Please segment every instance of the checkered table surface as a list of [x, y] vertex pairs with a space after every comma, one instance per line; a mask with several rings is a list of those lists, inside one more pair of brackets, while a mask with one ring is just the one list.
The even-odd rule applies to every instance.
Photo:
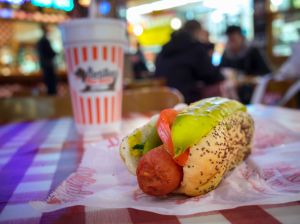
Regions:
[[[97, 209], [79, 206], [64, 209], [48, 213], [40, 213], [31, 207], [28, 202], [34, 200], [45, 200], [50, 193], [69, 175], [76, 170], [80, 162], [83, 152], [84, 144], [80, 136], [76, 133], [74, 121], [70, 118], [63, 118], [59, 119], [16, 123], [0, 126], [0, 223], [106, 223], [171, 223], [218, 223], [222, 224], [229, 223], [237, 224], [256, 223], [256, 224], [263, 223], [271, 224], [276, 223], [300, 224], [300, 202], [296, 202], [278, 205], [256, 206], [249, 206], [226, 210], [198, 214], [186, 216], [168, 216], [132, 209], [97, 210]], [[264, 111], [269, 116], [280, 116], [280, 109], [274, 108], [269, 108]], [[292, 111], [290, 117], [284, 121], [287, 125], [294, 116], [300, 116], [300, 111]], [[137, 119], [136, 116], [128, 119]]]

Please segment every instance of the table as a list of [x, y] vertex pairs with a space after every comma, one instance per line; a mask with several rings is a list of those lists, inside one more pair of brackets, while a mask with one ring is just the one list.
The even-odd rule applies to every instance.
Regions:
[[[43, 84], [44, 83], [43, 78], [42, 71], [28, 75], [23, 74], [19, 73], [13, 73], [9, 76], [5, 76], [0, 73], [0, 98], [8, 98], [12, 96], [21, 96], [46, 95], [46, 90]], [[67, 76], [66, 71], [60, 70], [56, 72], [57, 76], [58, 88], [58, 95], [64, 96], [68, 92], [67, 81]]]
[[124, 82], [124, 88], [127, 89], [134, 89], [146, 87], [154, 87], [165, 86], [166, 84], [166, 80], [161, 78], [145, 78], [143, 79], [136, 79], [138, 80], [132, 79], [125, 79]]
[[[28, 201], [37, 200], [45, 200], [50, 192], [51, 192], [71, 173], [75, 171], [83, 154], [84, 143], [75, 130], [75, 126], [71, 118], [60, 118], [62, 119], [45, 120], [41, 120], [33, 122], [26, 122], [16, 123], [0, 126], [0, 223], [97, 223], [132, 223], [136, 224], [145, 223], [165, 223], [169, 224], [186, 223], [219, 223], [223, 224], [228, 223], [239, 224], [254, 223], [258, 224], [263, 223], [273, 224], [278, 223], [299, 223], [300, 217], [300, 202], [296, 202], [278, 205], [250, 206], [186, 216], [168, 216], [132, 209], [99, 210], [81, 206], [77, 206], [48, 213], [41, 214], [28, 205]], [[272, 116], [279, 117], [282, 109], [273, 107], [251, 106], [249, 109], [258, 113], [263, 113], [267, 116]], [[281, 121], [288, 126], [294, 124], [293, 127], [300, 132], [300, 124], [295, 124], [294, 120], [295, 116], [300, 116], [300, 111], [296, 111], [290, 110], [291, 115]], [[140, 116], [135, 115], [126, 119], [136, 120]]]

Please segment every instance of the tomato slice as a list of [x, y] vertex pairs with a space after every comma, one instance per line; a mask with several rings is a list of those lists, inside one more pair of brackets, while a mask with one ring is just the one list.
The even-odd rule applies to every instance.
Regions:
[[[161, 110], [160, 115], [157, 124], [157, 132], [159, 136], [164, 144], [165, 148], [172, 157], [174, 158], [174, 148], [171, 136], [171, 125], [174, 121], [178, 113], [176, 110], [172, 109], [166, 109], [162, 111]], [[184, 166], [188, 158], [189, 154], [189, 149], [177, 157], [176, 156], [175, 161], [179, 166]]]
[[175, 159], [176, 163], [181, 166], [184, 166], [186, 163], [188, 159], [189, 155], [190, 148], [189, 150], [189, 148], [186, 150], [176, 158]]
[[165, 109], [160, 112], [160, 115], [157, 124], [157, 132], [163, 143], [164, 143], [165, 147], [169, 153], [173, 158], [174, 155], [174, 150], [173, 143], [171, 137], [171, 131], [170, 127], [177, 115], [177, 111], [173, 109]]

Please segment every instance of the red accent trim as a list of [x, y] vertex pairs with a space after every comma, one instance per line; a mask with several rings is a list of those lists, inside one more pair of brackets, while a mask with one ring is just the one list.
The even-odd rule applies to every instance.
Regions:
[[117, 119], [118, 121], [121, 120], [122, 116], [122, 90], [118, 91], [117, 95], [118, 99], [117, 102], [118, 100], [117, 105]]
[[236, 209], [221, 210], [220, 213], [228, 220], [232, 223], [235, 224], [247, 224], [254, 223], [275, 224], [279, 224], [280, 222], [264, 210], [258, 206], [243, 206], [245, 207], [234, 208]]
[[78, 49], [76, 48], [73, 49], [74, 53], [74, 57], [75, 65], [78, 65], [79, 63], [78, 53]]
[[118, 119], [118, 93], [116, 93], [115, 100], [115, 108], [114, 121], [117, 121]]
[[93, 123], [92, 110], [91, 97], [88, 97], [88, 105], [89, 119], [89, 124], [92, 124]]
[[105, 111], [104, 115], [104, 119], [105, 123], [108, 123], [108, 97], [104, 97], [104, 113]]
[[85, 82], [87, 83], [85, 84], [99, 84], [97, 83], [102, 84], [109, 84], [113, 83], [114, 80], [113, 77], [105, 77], [107, 78], [103, 78], [99, 80], [100, 79], [86, 78]]
[[74, 90], [73, 89], [74, 93], [74, 97], [75, 107], [77, 115], [77, 121], [79, 125], [81, 122], [81, 116], [80, 118], [81, 112], [79, 106], [79, 98], [76, 91]]
[[84, 101], [83, 97], [80, 97], [80, 103], [81, 111], [82, 123], [85, 124], [85, 114]]
[[86, 62], [88, 60], [88, 56], [87, 47], [83, 47], [82, 49], [83, 61]]
[[111, 99], [111, 121], [114, 122], [115, 120], [115, 96], [112, 96]]
[[93, 46], [92, 50], [93, 48], [92, 52], [93, 50], [93, 60], [97, 60], [98, 58], [98, 54], [97, 47], [95, 46]]
[[180, 222], [176, 216], [172, 215], [163, 215], [155, 213], [144, 211], [133, 209], [129, 208], [128, 211], [133, 224], [142, 224], [146, 223], [151, 224], [157, 223], [170, 224], [180, 224]]
[[116, 48], [114, 45], [111, 50], [112, 50], [112, 56], [111, 54], [112, 59], [111, 59], [113, 64], [114, 62], [115, 64], [116, 58]]
[[86, 224], [92, 223], [103, 224], [132, 224], [132, 222], [129, 216], [127, 209], [123, 208], [119, 209], [108, 209], [104, 211], [99, 209], [93, 211], [89, 211], [88, 215], [86, 217]]
[[[53, 212], [47, 213], [42, 213], [42, 218], [41, 216], [40, 222], [36, 222], [30, 221], [27, 223], [48, 223], [63, 224], [67, 223], [78, 224], [85, 224], [86, 217], [85, 208], [84, 206], [72, 206], [74, 207], [69, 207], [58, 210]], [[72, 173], [71, 171], [70, 174]]]
[[101, 122], [101, 110], [100, 101], [100, 97], [97, 97], [96, 99], [96, 103], [97, 117], [97, 123], [100, 124]]
[[102, 50], [103, 56], [103, 60], [107, 60], [107, 47], [103, 47]]

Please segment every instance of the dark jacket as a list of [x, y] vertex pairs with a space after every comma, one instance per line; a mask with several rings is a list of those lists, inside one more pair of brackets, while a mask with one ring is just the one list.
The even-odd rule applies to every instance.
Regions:
[[57, 81], [55, 73], [54, 62], [54, 58], [56, 54], [54, 50], [52, 48], [49, 41], [46, 37], [47, 36], [43, 36], [39, 41], [37, 44], [37, 50], [39, 55], [40, 65], [43, 73], [44, 79], [44, 81], [47, 87], [47, 93], [50, 95], [55, 95], [57, 92], [56, 85], [57, 87]]
[[220, 67], [226, 67], [233, 68], [239, 70], [248, 75], [262, 75], [266, 74], [270, 72], [270, 70], [264, 59], [260, 53], [258, 49], [252, 46], [249, 46], [242, 50], [240, 54], [236, 55], [234, 55], [227, 50], [226, 49], [224, 53], [221, 60]]
[[210, 84], [214, 84], [223, 80], [223, 76], [219, 72], [217, 68], [212, 65], [205, 46], [198, 41], [194, 40], [190, 35], [182, 31], [173, 33], [170, 41], [167, 44], [163, 46], [162, 51], [158, 55], [156, 61], [156, 69], [155, 74], [166, 78], [167, 84], [168, 86], [176, 88], [183, 94], [187, 103], [189, 103], [199, 99], [199, 95], [196, 90], [197, 81], [201, 81], [208, 85]]
[[53, 67], [53, 60], [56, 54], [54, 50], [53, 50], [49, 41], [46, 36], [43, 36], [39, 41], [37, 45], [37, 48], [39, 56], [40, 62], [41, 67], [44, 68]]

